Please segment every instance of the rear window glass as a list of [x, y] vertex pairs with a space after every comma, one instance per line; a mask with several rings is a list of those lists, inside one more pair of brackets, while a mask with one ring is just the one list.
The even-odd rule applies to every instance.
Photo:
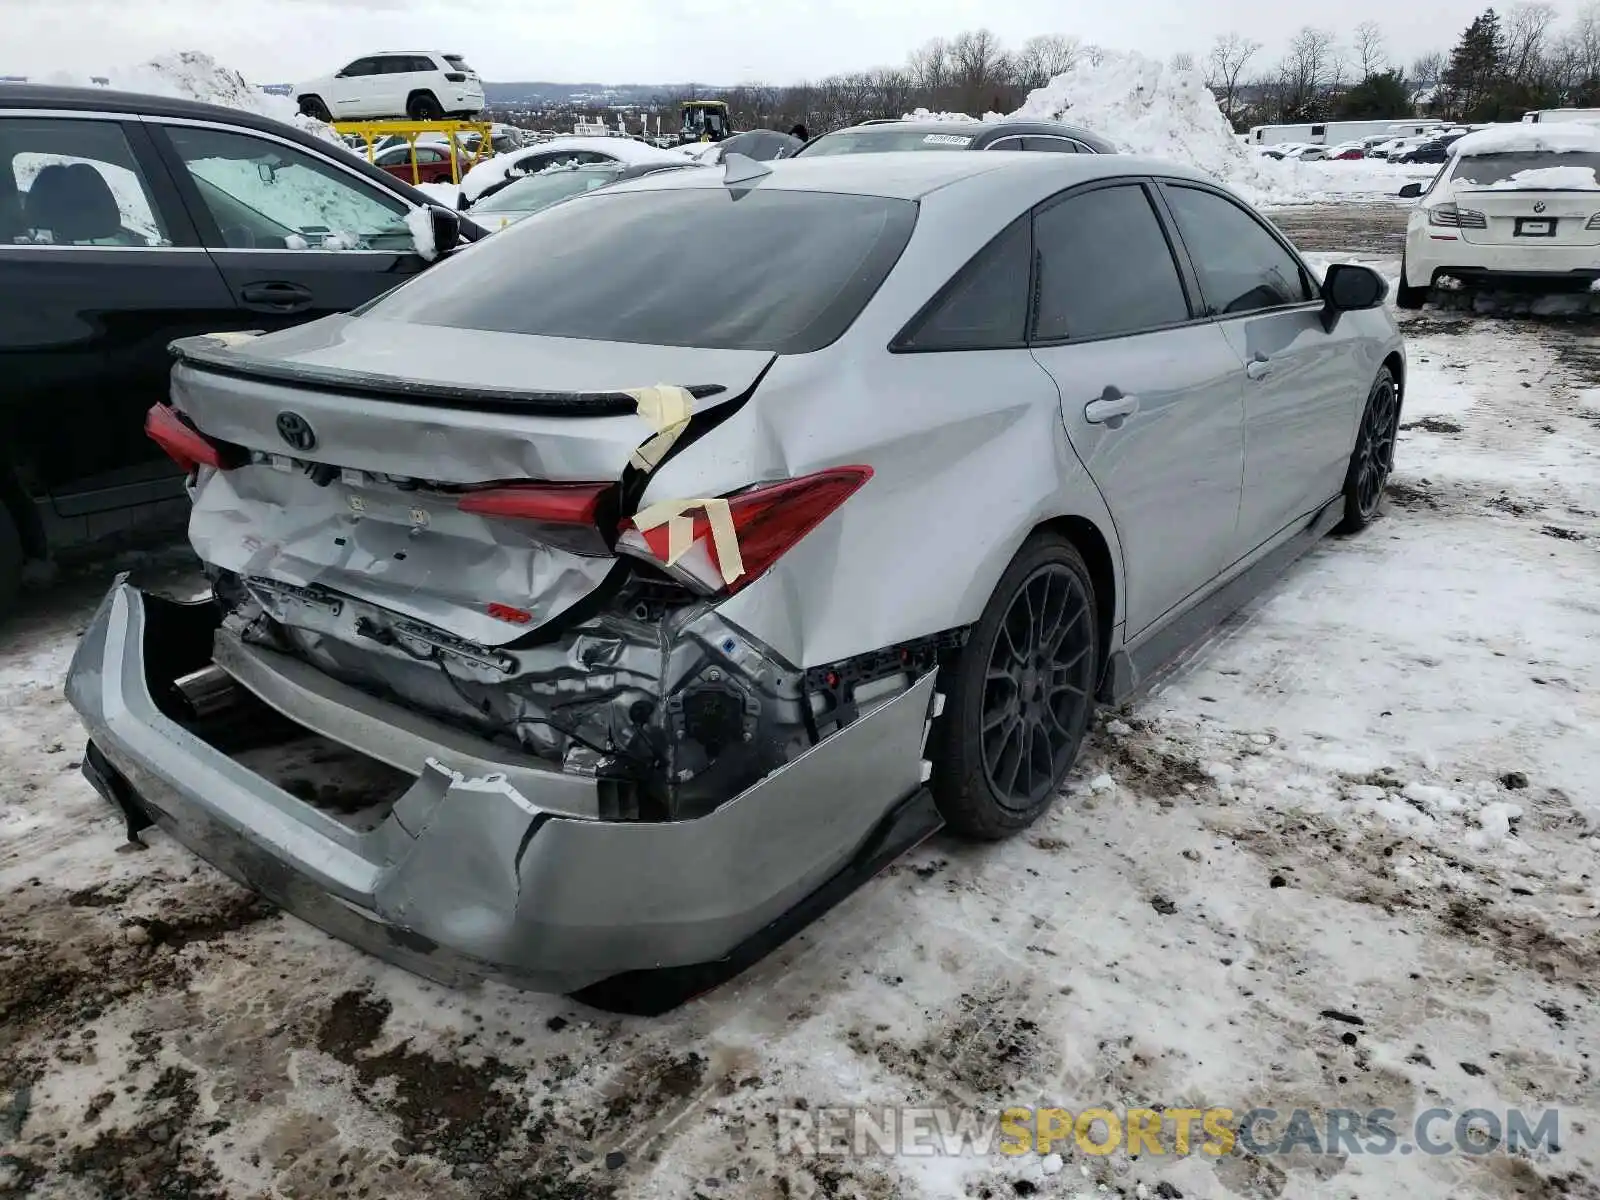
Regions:
[[807, 156], [927, 150], [969, 150], [976, 138], [975, 133], [963, 131], [958, 127], [948, 131], [931, 131], [924, 127], [905, 128], [888, 125], [840, 131], [823, 136], [806, 147], [803, 152]]
[[909, 200], [829, 193], [753, 189], [741, 192], [722, 187], [675, 190], [598, 192], [580, 204], [559, 204], [496, 235], [492, 243], [439, 265], [361, 311], [372, 318], [456, 328], [650, 344], [805, 353], [828, 345], [842, 334], [874, 294], [903, 250], [915, 224], [917, 207]]
[[458, 55], [445, 55], [444, 57], [447, 63], [456, 70], [462, 72], [469, 72], [472, 70], [463, 57]]
[[[1540, 189], [1592, 189], [1600, 186], [1597, 176], [1600, 171], [1600, 154], [1579, 152], [1561, 153], [1532, 151], [1524, 152], [1460, 157], [1451, 181], [1485, 187]], [[1559, 172], [1552, 173], [1551, 168], [1560, 168]]]

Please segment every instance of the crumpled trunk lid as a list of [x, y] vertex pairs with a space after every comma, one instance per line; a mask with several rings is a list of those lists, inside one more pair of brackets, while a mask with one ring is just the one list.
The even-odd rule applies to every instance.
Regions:
[[623, 391], [665, 383], [696, 389], [695, 411], [702, 413], [747, 393], [773, 357], [765, 352], [699, 350], [447, 329], [338, 317], [265, 338], [230, 342], [191, 338], [174, 346], [173, 403], [205, 436], [249, 451], [247, 466], [200, 472], [189, 532], [201, 559], [265, 588], [283, 584], [312, 604], [353, 597], [425, 623], [473, 644], [497, 647], [533, 631], [595, 590], [615, 563], [602, 544], [576, 553], [522, 520], [463, 512], [457, 505], [464, 490], [505, 482], [616, 483], [634, 451], [657, 432]]

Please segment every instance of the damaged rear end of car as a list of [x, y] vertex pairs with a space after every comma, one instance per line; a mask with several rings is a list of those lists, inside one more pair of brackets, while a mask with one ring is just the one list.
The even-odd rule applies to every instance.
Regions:
[[[131, 834], [151, 822], [288, 910], [410, 970], [454, 983], [488, 975], [625, 1011], [660, 1011], [738, 971], [937, 827], [923, 756], [939, 659], [953, 633], [809, 668], [724, 614], [723, 607], [823, 523], [840, 520], [874, 473], [863, 461], [691, 495], [659, 495], [657, 470], [700, 438], [715, 437], [718, 461], [762, 461], [747, 423], [732, 422], [780, 357], [776, 349], [617, 342], [365, 319], [357, 313], [258, 340], [236, 335], [176, 343], [171, 401], [150, 411], [146, 430], [189, 474], [191, 542], [204, 563], [211, 594], [184, 604], [117, 582], [83, 638], [67, 688], [92, 737], [85, 773], [126, 814]], [[399, 336], [453, 368], [448, 382], [397, 373]], [[528, 386], [504, 386], [508, 360]]]

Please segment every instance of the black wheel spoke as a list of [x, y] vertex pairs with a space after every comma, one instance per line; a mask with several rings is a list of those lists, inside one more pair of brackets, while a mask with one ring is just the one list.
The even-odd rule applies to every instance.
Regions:
[[1061, 563], [1044, 564], [1016, 590], [994, 638], [984, 676], [984, 700], [979, 722], [979, 738], [985, 773], [997, 800], [1006, 807], [1027, 811], [1049, 797], [1070, 764], [1092, 700], [1095, 636], [1087, 591], [1079, 575]]

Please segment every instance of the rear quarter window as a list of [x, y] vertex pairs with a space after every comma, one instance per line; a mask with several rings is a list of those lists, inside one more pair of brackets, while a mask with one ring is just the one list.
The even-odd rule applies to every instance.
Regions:
[[449, 327], [582, 339], [794, 353], [814, 351], [836, 340], [854, 320], [896, 263], [916, 224], [916, 203], [901, 199], [814, 192], [753, 189], [739, 193], [719, 186], [655, 191], [606, 191], [549, 209], [495, 236], [496, 252], [467, 254], [439, 265], [361, 311], [363, 317]]

